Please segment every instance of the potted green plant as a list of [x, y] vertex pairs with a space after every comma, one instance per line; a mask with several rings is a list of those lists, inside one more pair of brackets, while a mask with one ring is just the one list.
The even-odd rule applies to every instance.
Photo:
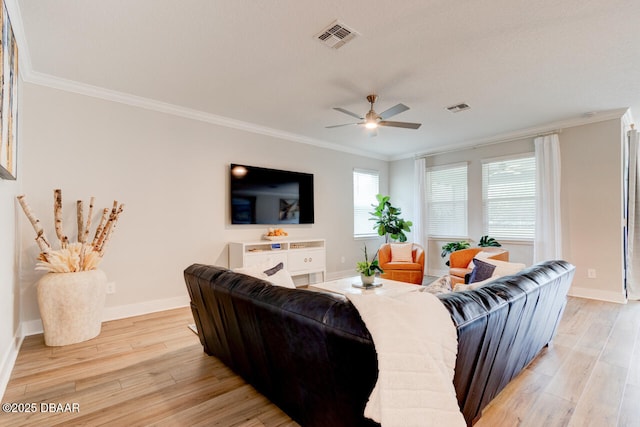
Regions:
[[390, 196], [384, 196], [379, 193], [376, 197], [378, 201], [378, 205], [371, 205], [376, 209], [371, 213], [372, 217], [371, 220], [375, 221], [374, 229], [376, 229], [379, 236], [385, 236], [385, 242], [389, 243], [389, 238], [396, 241], [406, 242], [408, 237], [404, 234], [411, 231], [412, 222], [400, 218], [401, 209], [391, 205], [390, 201]]
[[480, 247], [501, 247], [502, 245], [495, 239], [486, 235], [485, 235], [480, 238], [478, 245]]
[[360, 273], [363, 286], [371, 286], [374, 281], [376, 272], [384, 273], [378, 262], [377, 258], [377, 251], [376, 254], [370, 262], [368, 259], [367, 247], [364, 244], [364, 261], [357, 262], [356, 270]]
[[[470, 243], [466, 241], [457, 241], [455, 242], [450, 242], [442, 246], [441, 258], [445, 258], [449, 254], [458, 250], [470, 248]], [[445, 265], [449, 266], [451, 262], [447, 261]]]

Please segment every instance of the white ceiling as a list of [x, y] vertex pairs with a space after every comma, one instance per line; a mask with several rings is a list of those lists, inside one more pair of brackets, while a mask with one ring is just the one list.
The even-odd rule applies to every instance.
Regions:
[[[57, 86], [250, 130], [391, 159], [450, 148], [584, 120], [587, 112], [597, 112], [592, 121], [612, 110], [640, 107], [640, 0], [540, 0], [536, 1], [492, 0], [313, 1], [187, 0], [7, 0], [20, 46], [25, 80]], [[378, 93], [378, 113], [400, 102], [412, 108], [391, 120], [422, 122], [420, 130], [381, 128], [377, 137], [371, 139], [359, 125], [327, 130], [325, 126], [352, 122], [352, 118], [331, 109], [339, 106], [363, 115], [367, 110], [366, 94]], [[330, 49], [312, 37], [336, 19], [359, 32], [359, 36], [338, 50]], [[464, 101], [472, 110], [453, 114], [444, 108]]]

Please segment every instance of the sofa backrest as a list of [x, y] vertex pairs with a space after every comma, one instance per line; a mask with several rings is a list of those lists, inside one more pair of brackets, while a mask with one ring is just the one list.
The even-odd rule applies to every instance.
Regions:
[[[217, 267], [195, 264], [185, 269], [185, 279], [191, 300], [191, 306], [201, 342], [207, 354], [216, 356], [303, 426], [373, 426], [378, 424], [363, 417], [364, 408], [377, 378], [377, 357], [371, 337], [354, 306], [344, 296], [301, 289], [290, 289], [273, 286], [264, 281]], [[456, 326], [458, 335], [458, 351], [454, 380], [459, 405], [469, 426], [481, 411], [552, 339], [566, 303], [566, 296], [576, 268], [564, 261], [550, 261], [529, 268], [515, 275], [500, 278], [491, 284], [476, 290], [439, 295]]]
[[201, 342], [206, 353], [217, 357], [300, 424], [306, 426], [373, 426], [377, 424], [363, 417], [364, 407], [377, 378], [377, 358], [371, 337], [354, 306], [344, 296], [302, 289], [291, 289], [275, 286], [258, 279], [217, 267], [196, 264], [185, 269], [185, 278], [191, 301], [191, 306]]
[[498, 278], [490, 284], [475, 290], [438, 295], [449, 310], [458, 331], [458, 352], [454, 382], [460, 406], [467, 421], [478, 417], [481, 411], [506, 385], [513, 378], [532, 361], [539, 352], [552, 340], [566, 304], [566, 296], [574, 275], [575, 267], [564, 261], [548, 261], [528, 268], [515, 275]]

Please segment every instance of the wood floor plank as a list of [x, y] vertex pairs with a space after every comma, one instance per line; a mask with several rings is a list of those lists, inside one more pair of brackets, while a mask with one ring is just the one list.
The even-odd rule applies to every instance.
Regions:
[[[61, 347], [46, 347], [42, 335], [26, 337], [20, 351], [2, 402], [76, 403], [80, 405], [80, 413], [40, 413], [26, 414], [0, 413], [0, 425], [4, 427], [75, 426], [148, 426], [295, 427], [296, 423], [217, 359], [204, 354], [198, 339], [186, 326], [193, 321], [188, 307], [104, 323], [100, 336], [87, 342]], [[591, 425], [601, 427], [638, 427], [640, 418], [640, 301], [623, 305], [576, 298], [570, 298], [553, 344], [545, 350], [486, 407], [475, 427], [521, 427]]]

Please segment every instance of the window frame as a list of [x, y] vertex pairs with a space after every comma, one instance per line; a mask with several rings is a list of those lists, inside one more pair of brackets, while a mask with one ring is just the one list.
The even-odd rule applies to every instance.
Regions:
[[[535, 238], [536, 222], [536, 189], [537, 185], [536, 164], [535, 152], [527, 152], [513, 155], [504, 156], [482, 159], [481, 163], [482, 197], [482, 214], [483, 234], [493, 237], [500, 241], [519, 242], [533, 242]], [[527, 232], [528, 236], [518, 235], [518, 232], [509, 235], [493, 231], [489, 229], [489, 207], [487, 201], [488, 192], [486, 170], [487, 165], [494, 163], [507, 162], [511, 160], [521, 160], [526, 159], [531, 161], [533, 165], [533, 175], [532, 180], [533, 184], [533, 188], [526, 198], [519, 196], [532, 206], [532, 210], [528, 212], [530, 218], [533, 222], [533, 227]]]
[[[373, 227], [373, 222], [369, 221], [370, 215], [369, 213], [374, 209], [371, 205], [377, 203], [376, 195], [380, 193], [380, 175], [379, 171], [375, 170], [358, 168], [354, 168], [352, 172], [352, 185], [353, 213], [353, 235], [354, 239], [365, 239], [378, 237], [378, 233]], [[367, 205], [361, 204], [356, 205], [356, 174], [364, 175], [375, 176], [377, 187], [376, 191], [372, 198]], [[360, 224], [361, 228], [356, 226], [356, 220], [364, 221], [365, 214], [366, 212], [366, 220], [369, 224], [370, 231], [366, 233], [356, 233], [357, 230], [365, 229], [363, 228], [364, 222]]]
[[[434, 166], [426, 168], [425, 187], [426, 213], [428, 225], [426, 230], [428, 238], [433, 239], [451, 238], [452, 239], [468, 239], [469, 227], [469, 162], [467, 161]], [[465, 170], [464, 174], [465, 198], [463, 202], [464, 208], [460, 211], [464, 212], [464, 226], [462, 232], [458, 233], [444, 232], [432, 232], [433, 217], [434, 217], [432, 209], [433, 205], [432, 196], [432, 189], [433, 179], [431, 173], [446, 170], [464, 168]], [[461, 200], [453, 200], [448, 203], [453, 204], [453, 209], [458, 210], [456, 205], [462, 202]]]

